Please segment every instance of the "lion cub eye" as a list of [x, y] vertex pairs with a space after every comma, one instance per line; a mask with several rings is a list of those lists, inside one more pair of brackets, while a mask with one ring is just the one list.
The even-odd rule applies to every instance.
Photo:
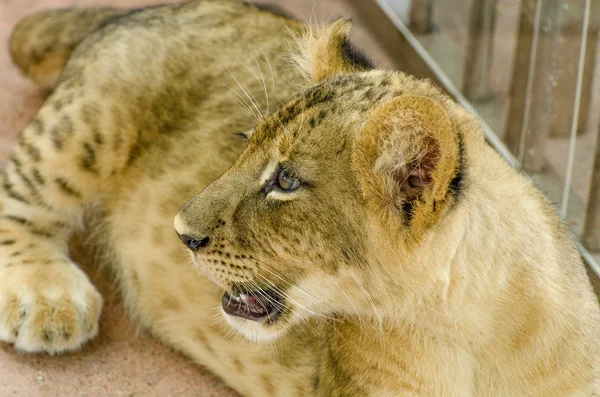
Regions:
[[277, 180], [278, 187], [282, 190], [287, 191], [292, 191], [296, 189], [300, 186], [300, 182], [298, 178], [292, 177], [286, 170], [280, 170]]

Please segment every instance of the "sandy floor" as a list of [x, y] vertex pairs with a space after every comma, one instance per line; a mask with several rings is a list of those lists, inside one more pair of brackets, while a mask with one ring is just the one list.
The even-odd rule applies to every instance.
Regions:
[[[10, 345], [0, 344], [0, 396], [26, 396], [30, 397], [51, 396], [69, 397], [74, 396], [128, 396], [187, 396], [235, 396], [233, 392], [204, 370], [183, 357], [160, 344], [145, 332], [134, 329], [129, 323], [116, 294], [104, 277], [95, 270], [85, 267], [104, 297], [106, 303], [100, 324], [100, 335], [77, 353], [53, 357], [42, 355], [18, 354]], [[10, 151], [11, 144], [20, 130], [30, 121], [43, 102], [45, 95], [30, 82], [22, 77], [8, 57], [7, 41], [11, 31], [20, 18], [39, 9], [71, 6], [108, 5], [130, 7], [168, 2], [161, 0], [0, 0], [0, 165], [4, 163]], [[358, 23], [354, 33], [355, 41], [368, 52], [379, 66], [386, 66], [390, 63], [372, 38], [360, 25], [360, 17], [345, 5], [343, 0], [281, 0], [269, 2], [278, 3], [295, 15], [308, 18], [313, 11], [318, 19], [327, 19], [333, 16], [350, 16]], [[78, 263], [86, 263], [84, 257]]]

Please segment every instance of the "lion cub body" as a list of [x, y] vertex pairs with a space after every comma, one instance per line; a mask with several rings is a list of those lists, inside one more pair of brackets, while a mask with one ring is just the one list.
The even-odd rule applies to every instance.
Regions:
[[[209, 368], [245, 396], [591, 396], [600, 394], [600, 313], [577, 251], [553, 208], [529, 182], [515, 172], [485, 143], [477, 121], [429, 84], [394, 72], [374, 71], [347, 55], [348, 26], [343, 23], [311, 33], [301, 46], [294, 39], [308, 31], [303, 24], [256, 7], [234, 2], [202, 1], [126, 12], [114, 10], [58, 11], [28, 17], [16, 30], [11, 43], [14, 60], [37, 81], [50, 87], [66, 61], [55, 90], [23, 135], [5, 172], [0, 217], [0, 238], [0, 281], [0, 338], [24, 350], [56, 352], [75, 349], [95, 334], [100, 302], [92, 287], [76, 295], [64, 272], [81, 277], [75, 268], [47, 269], [68, 264], [42, 262], [64, 249], [65, 233], [90, 204], [96, 206], [89, 228], [120, 283], [126, 305], [135, 318], [161, 340]], [[280, 336], [271, 342], [250, 342], [233, 332], [228, 318], [219, 313], [223, 291], [260, 273], [276, 285], [286, 277], [287, 311], [279, 321], [290, 323], [291, 329], [268, 328]], [[263, 205], [259, 194], [237, 198], [272, 167], [269, 155], [281, 151], [280, 162], [309, 157], [314, 169], [328, 169], [328, 182], [318, 180], [289, 197], [278, 191]], [[436, 155], [415, 157], [424, 165], [416, 183], [397, 189], [392, 185], [402, 173], [401, 183], [416, 175], [389, 164], [407, 140], [392, 141], [397, 130], [423, 131]], [[216, 212], [226, 213], [210, 228], [214, 245], [195, 257], [203, 271], [196, 270], [173, 230], [173, 218], [183, 204], [223, 174], [221, 178], [182, 210], [176, 221], [177, 232], [198, 233]], [[17, 282], [29, 285], [42, 275], [53, 291], [31, 289], [29, 318], [18, 320], [8, 315], [22, 306], [23, 296], [10, 285]], [[274, 211], [287, 201], [308, 220], [314, 212], [337, 229], [284, 214], [256, 221], [257, 212]], [[71, 317], [46, 317], [36, 306], [57, 304], [61, 309], [83, 300], [78, 309], [89, 326]], [[333, 206], [313, 209], [300, 201], [327, 185], [335, 185], [318, 199]], [[37, 43], [60, 21], [56, 48]], [[246, 336], [263, 335], [255, 323], [238, 323], [234, 327], [249, 327]], [[260, 262], [279, 257], [283, 267], [262, 268]], [[253, 131], [248, 146], [235, 133]], [[295, 53], [301, 68], [290, 66], [289, 51]], [[403, 194], [401, 203], [385, 198], [387, 194]], [[20, 271], [25, 266], [41, 266], [39, 272]], [[420, 136], [409, 147], [422, 145]], [[258, 165], [256, 173], [245, 162]], [[73, 50], [69, 60], [59, 58]], [[80, 35], [64, 33], [77, 28]]]

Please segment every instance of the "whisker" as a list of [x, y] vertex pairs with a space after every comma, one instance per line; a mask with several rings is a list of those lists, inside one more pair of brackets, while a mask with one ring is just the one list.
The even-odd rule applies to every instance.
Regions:
[[[256, 288], [256, 292], [265, 298], [268, 302], [281, 308], [285, 309], [285, 304], [273, 299], [267, 294], [263, 291], [262, 287], [258, 285], [255, 281], [251, 281], [251, 285], [252, 285]], [[314, 335], [318, 335], [317, 331], [308, 322], [308, 320], [292, 325], [292, 328], [296, 329], [302, 332], [302, 333], [306, 333], [306, 330], [302, 327], [301, 329], [300, 325], [306, 324]]]
[[[279, 292], [281, 294], [288, 300], [296, 304], [299, 308], [303, 309], [317, 317], [318, 317], [335, 322], [343, 323], [344, 321], [336, 318], [316, 313], [308, 309], [290, 297], [278, 287], [269, 280], [264, 276], [257, 272], [254, 273], [263, 279], [272, 286], [272, 288]], [[339, 335], [341, 336], [339, 330], [327, 321], [323, 321], [327, 325]]]
[[361, 330], [361, 334], [363, 332], [364, 320], [361, 316], [357, 307], [355, 303], [345, 291], [336, 283], [333, 283], [347, 299], [348, 301], [352, 306], [360, 323], [359, 326]]
[[268, 93], [265, 78], [257, 58], [255, 54], [253, 52], [253, 56], [262, 80], [262, 84], [264, 89], [267, 107], [267, 114], [270, 114], [270, 109]]
[[303, 111], [302, 116], [301, 123], [296, 133], [297, 136], [298, 134], [298, 133], [302, 131], [303, 126], [305, 118], [305, 114]]
[[245, 98], [244, 98], [235, 90], [231, 87], [226, 85], [224, 85], [232, 91], [239, 97], [238, 102], [242, 108], [246, 110], [249, 114], [253, 116], [252, 118], [254, 121], [260, 119], [261, 115], [254, 109], [250, 106]]
[[310, 293], [305, 289], [285, 279], [281, 276], [279, 274], [275, 273], [273, 267], [263, 261], [257, 259], [253, 258], [251, 260], [259, 267], [263, 266], [272, 268], [270, 271], [267, 267], [262, 269], [267, 271], [271, 274], [290, 286], [294, 286], [300, 290], [300, 291], [314, 299], [324, 304], [333, 309], [329, 304]]
[[278, 122], [282, 128], [286, 133], [287, 134], [289, 135], [290, 134], [289, 132], [282, 123], [280, 119], [276, 116]]
[[272, 288], [282, 295], [287, 299], [301, 308], [314, 315], [320, 317], [330, 320], [338, 322], [342, 322], [342, 321], [333, 317], [317, 313], [307, 308], [292, 298], [273, 283], [264, 276], [258, 272], [254, 272], [257, 276], [261, 277], [264, 281], [270, 284]]
[[263, 114], [253, 94], [252, 97], [251, 97], [247, 90], [244, 87], [231, 72], [228, 68], [227, 70], [231, 76], [238, 85], [242, 91], [246, 96], [252, 105], [253, 105], [260, 117], [263, 117]]
[[275, 92], [275, 87], [274, 76], [272, 66], [267, 56], [262, 49], [258, 48], [261, 52], [266, 61], [270, 71], [271, 80], [272, 84], [272, 92]]
[[[333, 311], [333, 307], [321, 299], [318, 298], [301, 287], [285, 279], [276, 273], [262, 266], [270, 267], [274, 270], [271, 265], [267, 263], [254, 258], [252, 259], [254, 262], [260, 269], [260, 267], [274, 276], [278, 278], [283, 282], [290, 286], [294, 286], [302, 292], [318, 301], [328, 307]], [[360, 322], [357, 324], [363, 333], [365, 319], [362, 318], [359, 312], [354, 303], [344, 291], [336, 283], [336, 285], [344, 294], [350, 301], [351, 305], [355, 308], [356, 312], [356, 316]], [[349, 318], [347, 320], [352, 323], [357, 323]], [[257, 273], [260, 277], [261, 275]]]
[[371, 296], [361, 283], [359, 281], [354, 274], [350, 273], [350, 275], [365, 295], [367, 299], [373, 308], [374, 314], [379, 324], [379, 328], [381, 333], [383, 333], [383, 319], [381, 315], [375, 305], [373, 300]]
[[[246, 69], [252, 73], [258, 82], [261, 87], [265, 87], [263, 83], [264, 83], [264, 78], [262, 82], [261, 80], [255, 72], [248, 66], [246, 66]], [[268, 99], [268, 97], [266, 93], [266, 87], [265, 90], [265, 94]], [[267, 112], [268, 114], [268, 109]], [[267, 101], [268, 103], [268, 100]]]

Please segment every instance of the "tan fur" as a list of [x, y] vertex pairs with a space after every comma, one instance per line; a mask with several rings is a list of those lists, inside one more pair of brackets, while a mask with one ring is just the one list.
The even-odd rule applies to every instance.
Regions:
[[325, 27], [311, 29], [299, 36], [294, 36], [298, 45], [297, 50], [291, 53], [291, 58], [300, 68], [305, 73], [307, 78], [314, 83], [319, 82], [339, 74], [350, 73], [360, 71], [360, 69], [350, 63], [346, 57], [342, 54], [341, 49], [349, 35], [352, 23], [348, 20], [340, 19]]
[[[76, 349], [95, 335], [102, 299], [87, 278], [67, 256], [68, 233], [85, 223], [100, 256], [114, 271], [131, 316], [167, 344], [205, 365], [245, 396], [596, 396], [600, 394], [600, 311], [576, 249], [555, 211], [534, 187], [512, 169], [485, 143], [477, 120], [428, 83], [397, 72], [370, 70], [347, 54], [349, 22], [338, 21], [326, 28], [310, 30], [303, 24], [255, 7], [228, 1], [199, 1], [128, 12], [105, 9], [89, 11], [86, 27], [73, 36], [83, 10], [66, 10], [29, 17], [16, 30], [10, 44], [14, 59], [26, 74], [50, 85], [63, 57], [70, 55], [53, 92], [32, 123], [23, 132], [3, 175], [0, 191], [0, 338], [24, 351], [57, 353]], [[270, 290], [279, 293], [284, 306], [280, 315], [259, 323], [222, 313], [221, 296], [241, 286], [258, 296]], [[177, 233], [210, 242], [190, 256], [173, 231], [173, 216]], [[275, 185], [282, 169], [303, 182], [295, 191], [284, 191]], [[49, 52], [40, 52], [47, 40], [58, 44]], [[248, 142], [232, 134], [238, 131], [249, 136]], [[49, 25], [54, 35], [38, 35]], [[298, 66], [289, 66], [290, 50]]]

